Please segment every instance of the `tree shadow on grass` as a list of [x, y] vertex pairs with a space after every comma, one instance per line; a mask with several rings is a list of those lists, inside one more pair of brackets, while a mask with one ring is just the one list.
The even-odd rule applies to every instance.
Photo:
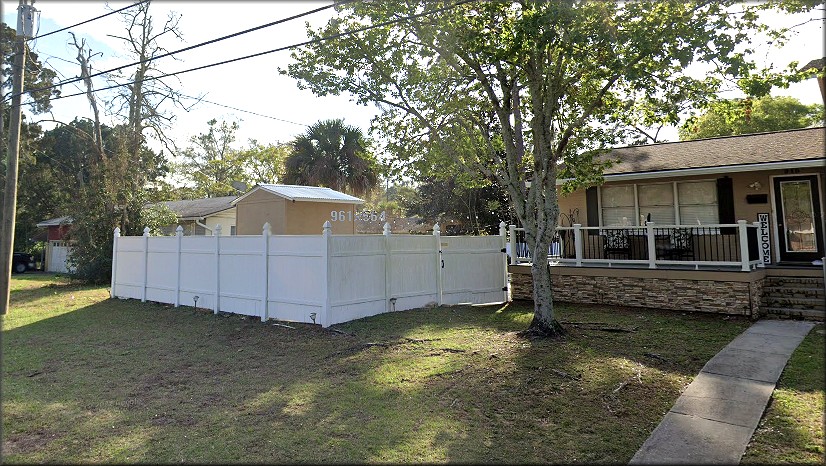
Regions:
[[[639, 328], [629, 336], [572, 328], [563, 341], [522, 340], [515, 334], [529, 323], [531, 310], [514, 306], [476, 307], [460, 306], [386, 314], [335, 326], [338, 331], [294, 323], [293, 330], [252, 319], [134, 301], [108, 300], [4, 332], [4, 429], [6, 445], [14, 446], [9, 461], [68, 461], [237, 462], [625, 462], [638, 448], [677, 396], [687, 373], [694, 377], [697, 363], [666, 368], [658, 359], [642, 368], [637, 339], [658, 341], [656, 333], [669, 324], [709, 346], [723, 340], [698, 331], [720, 323], [708, 317], [661, 316], [608, 308], [595, 313], [559, 306], [560, 320], [612, 319], [612, 325], [635, 325]], [[662, 341], [646, 348], [667, 359], [668, 349]], [[638, 369], [642, 374], [639, 384], [634, 378]]]

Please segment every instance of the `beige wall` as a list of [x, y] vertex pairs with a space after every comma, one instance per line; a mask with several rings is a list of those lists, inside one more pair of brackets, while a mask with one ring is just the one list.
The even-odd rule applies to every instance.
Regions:
[[[560, 214], [569, 215], [572, 210], [578, 209], [578, 212], [574, 212], [575, 219], [583, 226], [587, 226], [587, 219], [586, 200], [585, 189], [581, 189], [566, 195], [560, 195], [559, 200]], [[564, 226], [568, 226], [568, 221], [566, 219], [561, 222]]]
[[[354, 218], [357, 211], [357, 205], [353, 204], [303, 201], [289, 201], [263, 190], [258, 190], [240, 201], [236, 204], [237, 226], [237, 235], [260, 235], [265, 222], [270, 222], [272, 234], [281, 235], [301, 235], [306, 234], [317, 235], [322, 233], [324, 221], [331, 221], [333, 234], [355, 234], [355, 225]], [[345, 211], [344, 221], [332, 221], [331, 211]]]
[[221, 236], [229, 236], [231, 233], [231, 227], [236, 226], [236, 209], [234, 208], [205, 218], [203, 222], [209, 229], [206, 234], [212, 234], [216, 226], [220, 224], [222, 229]]
[[282, 235], [285, 234], [285, 207], [286, 201], [280, 197], [262, 190], [258, 190], [240, 201], [236, 204], [237, 230], [237, 235], [261, 235], [264, 223], [270, 222], [271, 230], [272, 234]]
[[[285, 234], [321, 234], [324, 222], [331, 221], [333, 234], [355, 234], [355, 215], [357, 211], [355, 204], [297, 201], [295, 202], [286, 202], [286, 225]], [[336, 215], [345, 219], [333, 221], [332, 215], [333, 211], [339, 212], [344, 211], [345, 216]]]

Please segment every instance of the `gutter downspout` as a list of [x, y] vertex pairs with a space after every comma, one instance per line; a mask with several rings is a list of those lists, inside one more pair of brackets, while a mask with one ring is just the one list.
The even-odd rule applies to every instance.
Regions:
[[203, 217], [199, 219], [195, 219], [194, 223], [199, 226], [203, 227], [206, 231], [210, 232], [210, 236], [214, 234], [213, 230], [206, 225], [200, 222], [206, 218]]

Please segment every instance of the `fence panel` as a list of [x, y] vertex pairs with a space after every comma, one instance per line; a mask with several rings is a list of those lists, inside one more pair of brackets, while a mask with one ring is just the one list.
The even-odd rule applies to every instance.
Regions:
[[176, 290], [175, 285], [177, 278], [177, 237], [149, 237], [148, 242], [148, 251], [146, 256], [148, 263], [146, 275], [146, 300], [168, 303], [174, 303]]
[[320, 323], [324, 313], [325, 301], [323, 297], [326, 272], [325, 260], [326, 248], [325, 239], [320, 236], [273, 236], [269, 238], [268, 270], [268, 298], [269, 316], [274, 319], [310, 323]]
[[386, 281], [386, 260], [385, 237], [381, 235], [360, 235], [358, 236], [331, 236], [330, 241], [330, 271], [329, 280], [330, 324], [343, 322], [387, 312]]
[[[216, 298], [215, 293], [216, 289], [215, 276], [215, 237], [189, 236], [181, 238], [180, 290], [180, 302], [185, 305], [195, 305], [194, 297], [198, 296], [197, 305], [200, 308], [214, 309]], [[120, 256], [117, 264], [121, 264]], [[120, 282], [120, 275], [116, 276]], [[121, 242], [126, 238], [120, 238]]]
[[496, 302], [501, 302], [503, 297], [504, 277], [502, 272], [503, 256], [503, 237], [497, 236], [463, 237], [441, 237], [442, 259], [444, 263], [442, 273], [442, 303], [447, 304], [472, 303], [477, 304]]
[[252, 236], [227, 236], [220, 238], [220, 266], [219, 270], [220, 284], [220, 301], [218, 306], [220, 311], [252, 316], [263, 316], [263, 304], [262, 300], [264, 268], [263, 259], [263, 245], [260, 237]]
[[390, 311], [398, 311], [419, 308], [431, 303], [439, 301], [439, 280], [437, 239], [432, 235], [392, 235], [388, 238], [388, 248], [390, 252], [389, 264], [389, 287]]
[[118, 260], [116, 264], [117, 268], [117, 282], [115, 292], [116, 296], [127, 298], [141, 299], [144, 280], [144, 270], [143, 266], [144, 254], [143, 246], [144, 242], [144, 237], [120, 237], [118, 244]]

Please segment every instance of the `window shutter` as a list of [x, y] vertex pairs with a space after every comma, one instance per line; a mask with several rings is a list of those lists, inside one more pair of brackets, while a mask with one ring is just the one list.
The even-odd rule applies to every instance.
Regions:
[[[599, 212], [598, 193], [596, 187], [590, 187], [586, 189], [586, 217], [588, 225], [586, 226], [594, 227], [599, 226]], [[598, 234], [598, 230], [587, 230], [589, 235]]]
[[[727, 176], [722, 178], [717, 179], [718, 212], [719, 216], [719, 222], [722, 224], [731, 224], [736, 223], [734, 207], [734, 200], [732, 179]], [[721, 234], [736, 234], [736, 228], [721, 228]]]

